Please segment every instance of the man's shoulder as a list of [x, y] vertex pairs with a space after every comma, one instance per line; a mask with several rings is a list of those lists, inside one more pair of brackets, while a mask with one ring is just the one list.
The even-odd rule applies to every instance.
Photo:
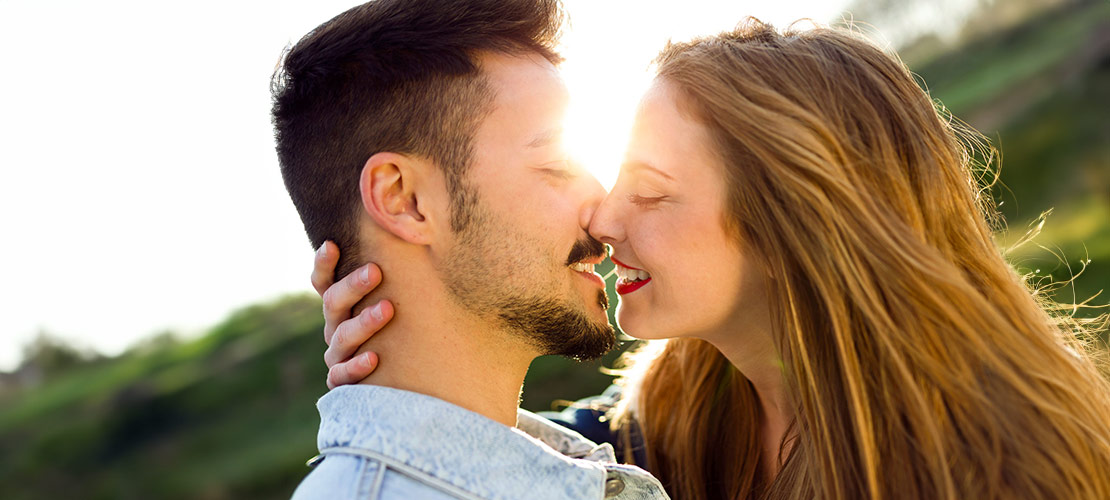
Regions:
[[[606, 489], [616, 483], [638, 485], [659, 483], [641, 470], [615, 465], [610, 445], [598, 446], [576, 433], [562, 428], [528, 412], [520, 412], [521, 428], [511, 428], [436, 398], [383, 387], [345, 386], [332, 391], [318, 402], [322, 421], [317, 444], [323, 458], [298, 489], [295, 498], [476, 498], [491, 499], [530, 498], [536, 500], [578, 498], [605, 498]], [[666, 498], [661, 496], [618, 496], [611, 498]]]
[[[481, 495], [459, 488], [420, 471], [400, 470], [387, 464], [353, 454], [346, 456], [331, 456], [319, 462], [298, 487], [293, 496], [293, 500], [370, 499], [383, 500], [492, 500], [526, 498], [621, 500], [669, 500], [659, 481], [634, 465], [605, 464], [605, 473], [600, 484], [586, 492], [569, 484], [542, 482], [527, 482], [522, 484], [531, 492], [524, 498], [521, 491], [492, 491]], [[528, 464], [519, 464], [526, 468]]]

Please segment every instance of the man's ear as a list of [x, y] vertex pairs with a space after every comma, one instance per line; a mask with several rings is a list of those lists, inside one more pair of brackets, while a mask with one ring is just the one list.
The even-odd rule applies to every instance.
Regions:
[[382, 152], [374, 155], [367, 160], [361, 173], [359, 185], [364, 210], [380, 227], [405, 241], [416, 244], [427, 244], [431, 241], [432, 223], [424, 212], [435, 203], [421, 203], [435, 194], [427, 191], [435, 184], [430, 182], [429, 176], [434, 174], [434, 168], [430, 161], [390, 152]]

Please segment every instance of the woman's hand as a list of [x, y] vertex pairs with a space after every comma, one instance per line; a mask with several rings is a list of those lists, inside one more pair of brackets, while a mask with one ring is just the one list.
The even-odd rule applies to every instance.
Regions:
[[351, 318], [352, 308], [380, 283], [382, 278], [381, 271], [377, 266], [371, 263], [361, 267], [345, 277], [339, 283], [333, 283], [334, 270], [339, 258], [339, 249], [334, 243], [326, 241], [316, 253], [311, 280], [313, 287], [323, 298], [323, 313], [325, 318], [324, 339], [328, 346], [323, 358], [329, 369], [327, 384], [329, 389], [358, 382], [372, 373], [378, 364], [377, 353], [367, 352], [352, 357], [359, 347], [382, 328], [393, 316], [393, 306], [389, 301], [383, 300], [366, 308], [357, 317]]

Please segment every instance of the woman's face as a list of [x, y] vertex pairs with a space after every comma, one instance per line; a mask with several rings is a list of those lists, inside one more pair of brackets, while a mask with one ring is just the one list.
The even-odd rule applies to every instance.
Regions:
[[612, 261], [617, 264], [620, 301], [617, 317], [622, 330], [636, 337], [646, 339], [685, 337], [712, 339], [717, 333], [744, 327], [753, 309], [766, 308], [764, 274], [753, 267], [736, 240], [723, 226], [726, 188], [722, 162], [711, 149], [707, 128], [680, 113], [676, 103], [677, 91], [669, 84], [658, 79], [641, 101], [629, 146], [616, 185], [595, 213], [589, 229], [593, 236], [613, 247]]

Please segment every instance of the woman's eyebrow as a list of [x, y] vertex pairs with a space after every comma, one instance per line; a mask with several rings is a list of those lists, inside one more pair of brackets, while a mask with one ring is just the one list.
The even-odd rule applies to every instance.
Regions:
[[646, 170], [646, 171], [653, 172], [659, 176], [671, 181], [675, 181], [674, 178], [665, 172], [649, 164], [638, 161], [628, 161], [622, 164], [622, 169], [627, 169], [632, 172], [634, 172]]

